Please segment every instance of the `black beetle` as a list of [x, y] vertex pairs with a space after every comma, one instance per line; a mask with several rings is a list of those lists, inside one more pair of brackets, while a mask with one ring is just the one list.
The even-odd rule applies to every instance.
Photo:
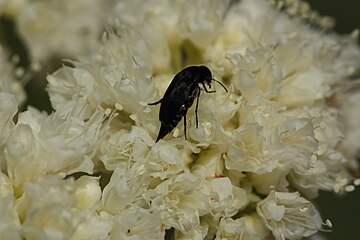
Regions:
[[216, 92], [207, 89], [205, 83], [211, 88], [211, 81], [215, 81], [218, 83], [228, 92], [224, 85], [212, 77], [212, 74], [209, 68], [205, 66], [189, 66], [177, 73], [171, 82], [164, 95], [163, 98], [156, 102], [147, 104], [150, 105], [156, 105], [161, 103], [159, 115], [159, 119], [161, 122], [161, 126], [156, 141], [157, 142], [174, 129], [183, 116], [184, 118], [184, 131], [185, 139], [187, 139], [186, 134], [186, 115], [188, 110], [193, 104], [195, 98], [197, 98], [195, 111], [196, 117], [196, 129], [198, 126], [198, 118], [197, 114], [199, 98], [201, 89], [199, 84], [203, 85], [203, 90], [208, 93]]

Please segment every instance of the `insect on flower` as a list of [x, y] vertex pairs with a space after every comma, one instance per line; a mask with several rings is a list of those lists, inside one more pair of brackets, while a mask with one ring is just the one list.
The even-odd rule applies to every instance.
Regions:
[[[214, 79], [210, 70], [205, 66], [189, 66], [177, 73], [171, 82], [164, 95], [163, 98], [156, 102], [147, 104], [150, 105], [156, 105], [161, 103], [159, 115], [159, 118], [161, 125], [156, 141], [157, 142], [165, 136], [175, 128], [183, 116], [184, 118], [184, 131], [185, 139], [187, 139], [186, 134], [186, 115], [188, 110], [193, 104], [195, 98], [197, 98], [195, 110], [196, 120], [196, 128], [198, 128], [198, 117], [197, 113], [200, 93], [202, 89], [207, 93], [214, 93], [216, 90], [207, 90], [205, 83], [211, 89], [211, 81], [214, 81], [218, 83], [228, 92], [225, 86], [220, 82]], [[203, 89], [198, 85], [202, 85]]]

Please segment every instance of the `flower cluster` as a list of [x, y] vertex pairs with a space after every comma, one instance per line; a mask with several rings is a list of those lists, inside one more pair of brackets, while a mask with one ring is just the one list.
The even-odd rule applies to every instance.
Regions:
[[37, 64], [38, 61], [45, 62], [51, 57], [71, 58], [82, 55], [90, 54], [97, 43], [96, 39], [101, 33], [103, 26], [106, 22], [107, 5], [99, 0], [80, 0], [76, 1], [66, 0], [0, 0], [0, 13], [14, 20], [18, 32], [28, 46], [29, 53], [32, 60]]
[[[358, 82], [349, 80], [359, 70], [360, 49], [355, 42], [356, 33], [349, 37], [343, 37], [309, 28], [297, 14], [290, 16], [262, 0], [222, 1], [211, 0], [149, 1], [135, 0], [90, 2], [60, 1], [25, 1], [29, 6], [22, 7], [16, 18], [19, 26], [29, 24], [29, 16], [33, 19], [32, 28], [43, 23], [42, 36], [25, 26], [23, 33], [31, 51], [40, 58], [51, 53], [60, 52], [65, 56], [75, 48], [78, 59], [47, 76], [49, 97], [55, 111], [49, 115], [31, 107], [19, 114], [16, 123], [11, 122], [18, 108], [14, 99], [1, 87], [1, 125], [0, 227], [0, 235], [8, 239], [164, 239], [166, 233], [177, 239], [302, 239], [323, 229], [323, 223], [319, 213], [311, 201], [321, 191], [343, 192], [351, 186], [352, 177], [348, 168], [357, 168], [355, 157], [360, 147], [351, 144], [360, 140], [360, 126], [354, 119], [354, 112], [359, 112], [356, 102], [360, 95], [353, 87]], [[219, 90], [211, 94], [201, 94], [198, 111], [199, 127], [195, 126], [194, 106], [187, 113], [187, 140], [183, 138], [184, 130], [181, 123], [170, 133], [158, 142], [154, 141], [159, 130], [158, 107], [147, 105], [160, 99], [175, 74], [188, 65], [207, 65], [211, 70], [214, 78], [224, 83], [230, 92]], [[100, 25], [110, 21], [114, 19], [101, 38], [91, 38], [97, 44], [78, 50], [84, 41], [78, 36], [84, 26], [89, 34], [98, 34]], [[57, 25], [70, 16], [75, 18], [60, 28], [56, 28], [45, 20]], [[50, 39], [45, 47], [36, 38]], [[110, 13], [105, 17], [105, 9]]]
[[[0, 45], [0, 108], [0, 148], [4, 145], [10, 136], [14, 126], [13, 118], [17, 112], [18, 106], [22, 104], [25, 100], [25, 93], [19, 78], [23, 74], [23, 70], [20, 68], [16, 68], [14, 62], [9, 61], [9, 56], [5, 49]], [[0, 159], [0, 169], [6, 168], [5, 167]]]

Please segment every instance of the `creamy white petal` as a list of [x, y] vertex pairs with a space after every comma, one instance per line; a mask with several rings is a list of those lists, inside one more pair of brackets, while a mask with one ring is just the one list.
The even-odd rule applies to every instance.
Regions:
[[271, 191], [269, 195], [257, 205], [257, 212], [265, 224], [272, 232], [276, 239], [300, 239], [303, 237], [307, 237], [315, 233], [321, 229], [322, 221], [318, 212], [311, 202], [301, 197], [299, 193], [292, 193]]

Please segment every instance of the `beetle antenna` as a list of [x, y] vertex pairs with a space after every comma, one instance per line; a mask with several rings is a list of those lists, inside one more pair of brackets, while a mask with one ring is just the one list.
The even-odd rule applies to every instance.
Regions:
[[225, 90], [227, 93], [228, 91], [224, 85], [220, 82], [213, 78], [211, 79], [216, 82], [222, 86]]

